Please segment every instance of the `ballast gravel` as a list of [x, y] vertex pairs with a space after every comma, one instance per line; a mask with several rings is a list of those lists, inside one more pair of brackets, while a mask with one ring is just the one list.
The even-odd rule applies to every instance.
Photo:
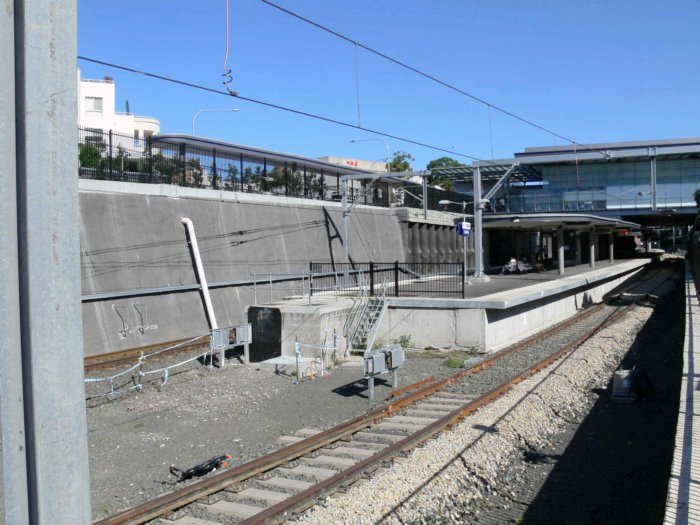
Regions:
[[441, 434], [397, 461], [389, 468], [378, 471], [368, 480], [330, 498], [298, 518], [305, 524], [341, 524], [470, 523], [479, 521], [483, 503], [495, 495], [515, 497], [515, 493], [502, 494], [504, 477], [512, 487], [525, 479], [525, 469], [515, 468], [513, 458], [522, 458], [523, 450], [551, 450], [559, 436], [575, 420], [586, 414], [592, 403], [589, 393], [594, 388], [605, 388], [613, 372], [652, 313], [652, 308], [638, 307], [591, 338], [575, 351], [538, 374], [520, 383], [503, 396], [457, 425], [450, 431]]

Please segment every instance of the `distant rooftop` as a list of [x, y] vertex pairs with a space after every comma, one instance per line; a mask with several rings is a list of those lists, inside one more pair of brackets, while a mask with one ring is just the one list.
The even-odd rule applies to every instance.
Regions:
[[577, 144], [576, 148], [571, 144], [559, 146], [549, 146], [527, 147], [520, 153], [515, 153], [515, 157], [526, 156], [545, 155], [555, 153], [566, 153], [598, 151], [619, 150], [647, 148], [658, 148], [680, 146], [696, 146], [700, 147], [700, 138], [680, 138], [676, 139], [665, 139], [634, 141], [616, 142], [585, 144]]

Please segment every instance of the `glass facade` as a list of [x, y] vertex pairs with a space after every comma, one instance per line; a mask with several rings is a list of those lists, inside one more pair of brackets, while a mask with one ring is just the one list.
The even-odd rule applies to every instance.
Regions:
[[[493, 210], [513, 213], [592, 211], [650, 209], [652, 200], [651, 181], [652, 160], [624, 160], [613, 162], [567, 164], [545, 164], [534, 166], [542, 175], [542, 181], [525, 183], [513, 181], [497, 193], [492, 204]], [[669, 159], [657, 158], [656, 163], [657, 182], [656, 201], [658, 208], [695, 207], [694, 192], [700, 188], [700, 159]]]

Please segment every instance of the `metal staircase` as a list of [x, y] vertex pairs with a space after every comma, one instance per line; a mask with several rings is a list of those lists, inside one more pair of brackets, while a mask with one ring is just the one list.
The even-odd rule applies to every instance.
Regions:
[[365, 295], [361, 296], [358, 303], [349, 316], [346, 326], [345, 334], [347, 342], [346, 349], [348, 354], [354, 351], [364, 353], [365, 350], [372, 348], [379, 326], [388, 306], [388, 301], [386, 297], [386, 288], [382, 286], [382, 293], [378, 296], [369, 297]]

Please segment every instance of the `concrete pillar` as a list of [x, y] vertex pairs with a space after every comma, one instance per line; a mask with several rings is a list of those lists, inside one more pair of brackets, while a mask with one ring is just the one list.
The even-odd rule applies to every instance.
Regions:
[[558, 271], [559, 275], [564, 275], [565, 271], [564, 246], [564, 230], [562, 226], [557, 228], [557, 239], [558, 247], [557, 245], [558, 253]]
[[589, 231], [589, 262], [590, 268], [595, 268], [596, 246], [597, 236], [594, 231]]
[[612, 264], [614, 261], [614, 232], [611, 230], [609, 234], [609, 262]]
[[4, 483], [4, 521], [0, 515], [0, 522], [24, 525], [29, 522], [29, 513], [27, 489], [27, 464], [25, 434], [22, 371], [20, 316], [20, 301], [17, 234], [18, 230], [15, 124], [15, 72], [14, 11], [13, 0], [1, 0], [0, 5], [0, 76], [3, 80], [0, 84], [0, 173], [0, 291], [0, 357], [2, 364], [0, 368], [0, 399], [2, 403], [2, 452]]
[[575, 231], [575, 264], [579, 266], [582, 262], [581, 243], [581, 236], [579, 231]]
[[[23, 405], [25, 431], [26, 481], [29, 522], [35, 525], [67, 523], [90, 525], [91, 520], [87, 430], [84, 390], [81, 296], [79, 225], [77, 108], [77, 0], [46, 2], [24, 0], [0, 1], [0, 69], [2, 81], [0, 108], [11, 101], [3, 95], [13, 78], [5, 70], [9, 57], [14, 56], [14, 89], [15, 119], [11, 124], [0, 118], [0, 153], [7, 154], [7, 128], [15, 126], [16, 154], [2, 160], [3, 164], [15, 161], [17, 195], [9, 196], [0, 190], [1, 201], [13, 197], [17, 205], [16, 221], [2, 225], [1, 239], [5, 238], [5, 228], [15, 226], [18, 275], [13, 276], [19, 284], [19, 323], [1, 337], [13, 340], [20, 334], [21, 346], [9, 349], [14, 353], [21, 353], [22, 374], [7, 378], [3, 369], [2, 380], [22, 385], [23, 395], [17, 398], [2, 397], [3, 434], [9, 429], [5, 428], [6, 407]], [[4, 476], [11, 476], [13, 486], [5, 485], [5, 497], [13, 497], [21, 487], [22, 474], [10, 470], [14, 465], [4, 462]], [[14, 19], [14, 46], [7, 40], [7, 15]], [[7, 523], [22, 524], [27, 522], [19, 515], [17, 520], [8, 517]], [[15, 297], [16, 286], [0, 292]], [[17, 314], [13, 307], [8, 316]], [[3, 168], [2, 185], [6, 182]], [[8, 364], [3, 355], [3, 368]], [[6, 500], [6, 507], [15, 504]]]

